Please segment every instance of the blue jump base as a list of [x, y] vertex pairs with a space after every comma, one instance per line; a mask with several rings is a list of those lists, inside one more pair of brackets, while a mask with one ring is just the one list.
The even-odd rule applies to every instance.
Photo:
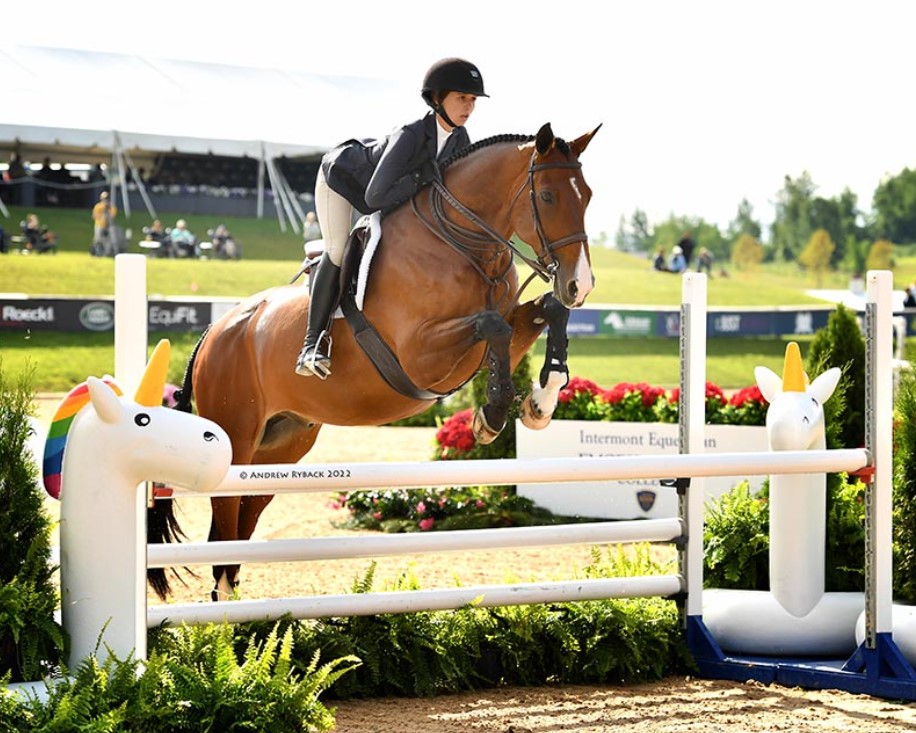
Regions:
[[808, 689], [836, 689], [888, 699], [916, 701], [916, 672], [902, 654], [889, 633], [877, 633], [875, 649], [871, 649], [861, 645], [849, 659], [841, 660], [725, 655], [699, 616], [689, 616], [687, 620], [687, 641], [701, 676], [706, 678], [742, 681], [753, 680], [767, 684], [771, 683]]

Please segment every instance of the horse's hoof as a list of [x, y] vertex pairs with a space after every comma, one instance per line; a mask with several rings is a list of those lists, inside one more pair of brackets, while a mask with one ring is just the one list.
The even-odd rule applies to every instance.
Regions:
[[528, 428], [534, 430], [543, 430], [550, 422], [552, 416], [543, 414], [532, 402], [531, 393], [524, 400], [520, 409], [520, 418], [523, 425]]
[[472, 423], [472, 431], [478, 444], [485, 445], [492, 443], [499, 435], [500, 431], [492, 429], [487, 422], [483, 412], [483, 408], [479, 408], [475, 411]]

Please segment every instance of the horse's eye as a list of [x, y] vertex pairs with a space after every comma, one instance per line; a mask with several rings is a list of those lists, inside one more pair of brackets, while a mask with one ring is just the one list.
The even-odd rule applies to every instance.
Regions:
[[538, 194], [541, 201], [547, 204], [554, 204], [554, 196], [552, 192], [548, 191], [542, 191]]
[[814, 406], [818, 406], [819, 404], [816, 398], [812, 397], [811, 398], [812, 403]]
[[150, 424], [151, 420], [150, 416], [145, 413], [138, 413], [134, 418], [135, 424], [140, 427], [144, 427]]

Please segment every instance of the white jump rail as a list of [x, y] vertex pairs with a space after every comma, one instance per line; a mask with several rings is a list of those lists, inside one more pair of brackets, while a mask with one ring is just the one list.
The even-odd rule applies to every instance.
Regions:
[[[217, 497], [317, 492], [388, 487], [397, 488], [468, 486], [483, 484], [511, 484], [616, 480], [645, 478], [664, 479], [684, 477], [728, 476], [737, 474], [756, 475], [846, 471], [856, 470], [869, 464], [869, 455], [863, 448], [821, 451], [789, 451], [774, 453], [683, 454], [665, 457], [662, 462], [658, 456], [634, 456], [574, 458], [474, 460], [419, 463], [261, 464], [254, 466], [231, 466], [224, 482], [205, 495]], [[176, 489], [175, 496], [193, 496], [193, 492]]]

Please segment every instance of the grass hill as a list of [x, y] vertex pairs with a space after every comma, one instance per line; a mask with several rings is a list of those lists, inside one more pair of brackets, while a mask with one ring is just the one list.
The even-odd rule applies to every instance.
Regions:
[[[221, 218], [244, 244], [242, 261], [148, 260], [148, 291], [157, 296], [212, 296], [240, 298], [286, 281], [295, 273], [302, 256], [301, 237], [292, 232], [281, 233], [276, 221], [245, 218]], [[42, 221], [60, 233], [61, 255], [31, 256], [8, 255], [0, 260], [0, 292], [38, 297], [60, 295], [110, 297], [114, 291], [114, 261], [109, 258], [94, 258], [88, 252], [93, 226], [86, 210], [38, 209]], [[64, 391], [89, 375], [113, 371], [112, 334], [64, 334], [36, 331], [24, 334], [0, 332], [0, 355], [6, 368], [24, 368], [30, 363], [36, 370], [36, 387], [41, 391]], [[637, 339], [579, 338], [571, 344], [570, 367], [573, 374], [589, 378], [607, 388], [621, 381], [644, 381], [669, 387], [678, 383], [678, 343], [671, 339]], [[596, 247], [591, 252], [596, 285], [588, 304], [675, 306], [681, 302], [681, 278], [653, 271], [647, 258]], [[824, 304], [804, 291], [815, 286], [813, 280], [794, 265], [766, 265], [751, 273], [730, 272], [727, 277], [713, 276], [708, 283], [709, 307]], [[779, 369], [786, 344], [780, 339], [732, 338], [709, 341], [707, 368], [708, 379], [728, 389], [750, 385], [757, 364]], [[174, 350], [171, 379], [178, 381], [197, 335], [152, 333], [151, 343], [163, 336], [172, 339]], [[897, 289], [916, 279], [916, 256], [899, 257], [894, 271]], [[190, 214], [181, 216], [199, 236], [219, 221]], [[846, 288], [848, 277], [834, 272], [824, 282], [824, 288]], [[15, 209], [0, 224], [15, 231], [25, 210]], [[134, 251], [138, 251], [136, 234], [146, 222], [145, 212], [132, 217]], [[528, 298], [545, 289], [543, 283], [535, 279], [523, 297]], [[535, 348], [535, 364], [541, 358], [542, 343]]]

